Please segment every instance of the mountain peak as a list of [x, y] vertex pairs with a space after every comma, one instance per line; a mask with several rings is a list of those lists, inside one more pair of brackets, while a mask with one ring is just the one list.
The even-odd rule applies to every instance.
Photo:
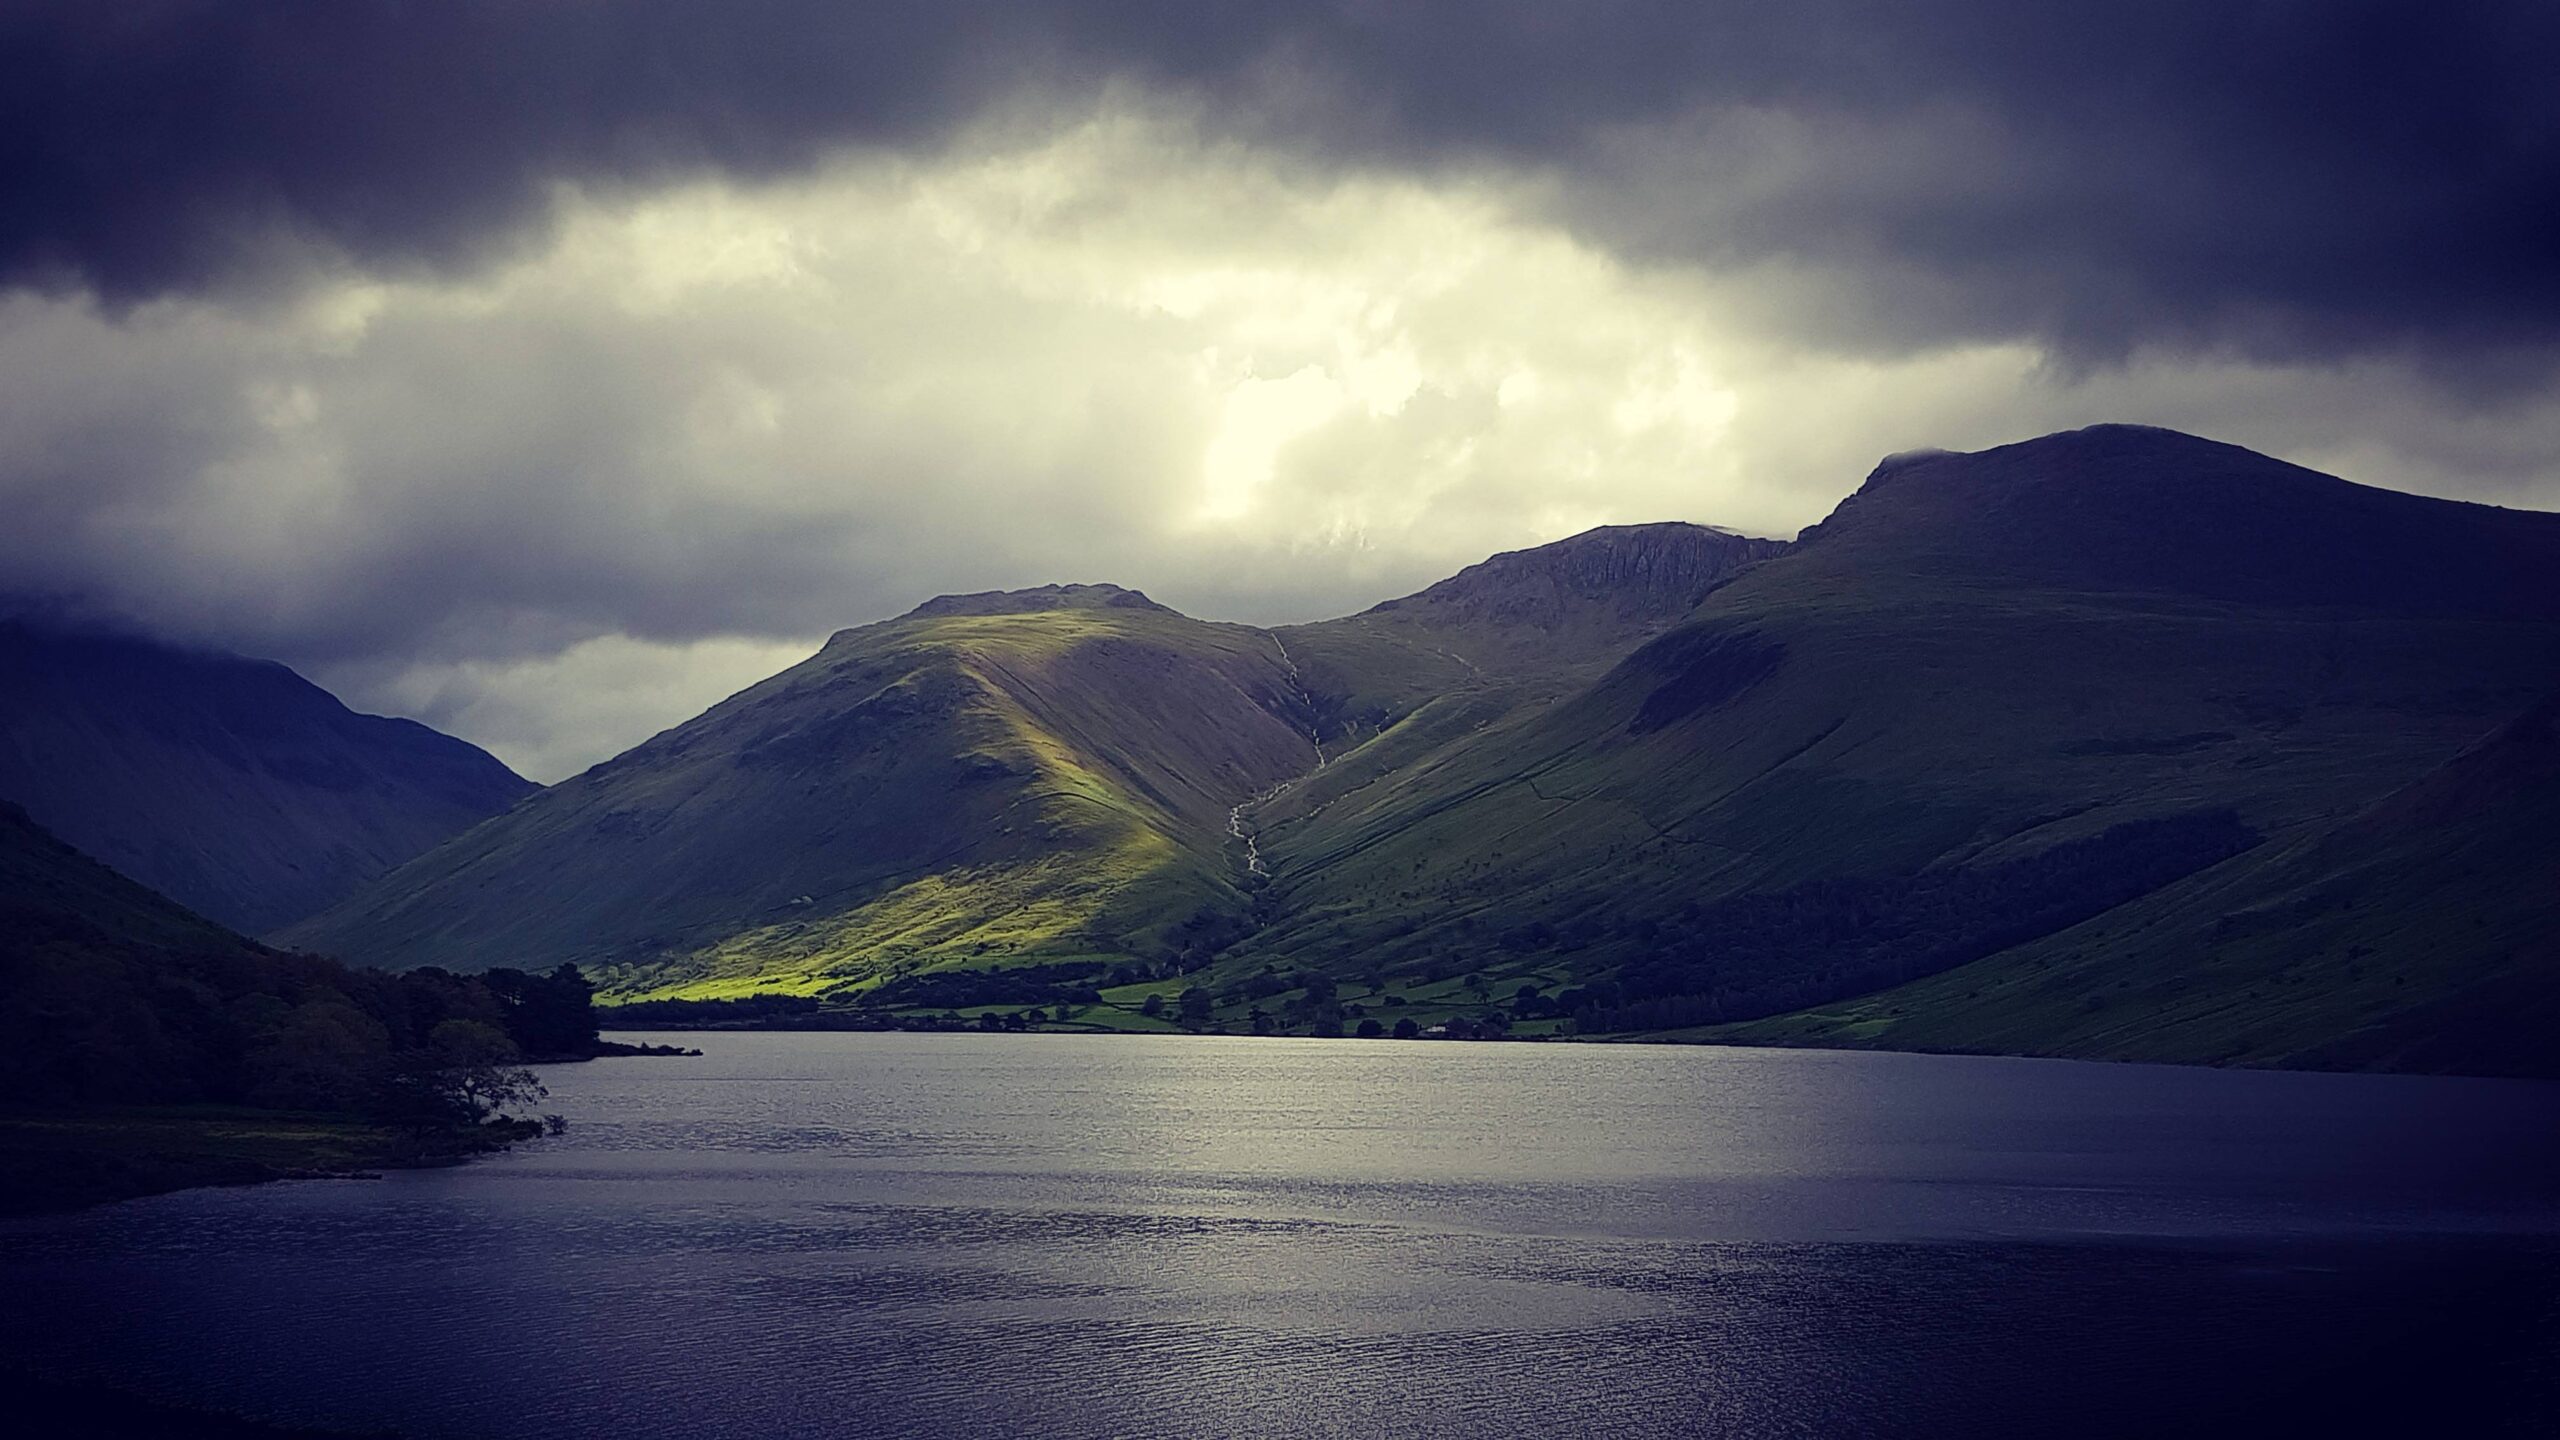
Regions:
[[1989, 463], [2011, 467], [2028, 466], [2064, 471], [2117, 464], [2210, 463], [2243, 457], [2262, 465], [2298, 468], [2235, 445], [2163, 427], [2111, 422], [2057, 432], [1972, 452], [1933, 447], [1916, 448], [1887, 455], [1868, 473], [1867, 487], [1921, 472], [1939, 470], [1962, 472]]
[[2113, 424], [2068, 431], [1975, 452], [1906, 452], [1881, 462], [1862, 487], [1799, 540], [1800, 551], [1824, 573], [1902, 571], [1972, 575], [1992, 582], [2322, 607], [2382, 607], [2423, 614], [2540, 618], [2560, 615], [2560, 516], [2431, 498], [2361, 485], [2227, 443], [2155, 427]]
[[905, 618], [1035, 613], [1067, 610], [1136, 609], [1173, 613], [1141, 592], [1116, 585], [1071, 583], [1047, 585], [1014, 590], [939, 595], [912, 609]]
[[1571, 602], [1605, 602], [1623, 611], [1675, 614], [1694, 604], [1711, 586], [1741, 566], [1781, 552], [1786, 542], [1745, 537], [1729, 530], [1689, 522], [1673, 521], [1597, 527], [1545, 545], [1497, 554], [1415, 594], [1374, 606], [1369, 615], [1428, 608], [1465, 610], [1502, 623], [1552, 624]]

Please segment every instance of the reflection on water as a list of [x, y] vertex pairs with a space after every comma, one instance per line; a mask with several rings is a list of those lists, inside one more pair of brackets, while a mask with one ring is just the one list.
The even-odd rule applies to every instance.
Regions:
[[1664, 1048], [896, 1035], [699, 1036], [706, 1058], [603, 1061], [547, 1074], [571, 1134], [462, 1169], [169, 1196], [8, 1228], [0, 1336], [20, 1362], [297, 1423], [447, 1435], [1738, 1435], [2146, 1433], [2246, 1425], [2261, 1434], [2404, 1426], [2553, 1433], [2560, 1379], [2560, 1086], [1895, 1056]]

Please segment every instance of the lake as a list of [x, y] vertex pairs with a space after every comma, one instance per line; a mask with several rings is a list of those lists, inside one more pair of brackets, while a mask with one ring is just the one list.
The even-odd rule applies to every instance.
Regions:
[[2252, 1433], [2560, 1434], [2560, 1086], [2523, 1082], [2264, 1073], [1996, 1059], [1642, 1046], [895, 1034], [644, 1036], [702, 1046], [703, 1059], [615, 1059], [543, 1072], [570, 1132], [464, 1168], [170, 1195], [1, 1228], [0, 1338], [18, 1366], [288, 1423], [413, 1435], [1738, 1436]]

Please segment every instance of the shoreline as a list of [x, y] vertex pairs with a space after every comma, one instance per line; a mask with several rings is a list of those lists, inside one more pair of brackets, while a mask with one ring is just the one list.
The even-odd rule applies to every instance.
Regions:
[[[2015, 1051], [1942, 1046], [1843, 1043], [1838, 1037], [1752, 1038], [1684, 1032], [1615, 1032], [1588, 1035], [1542, 1034], [1465, 1037], [1318, 1035], [1227, 1029], [1134, 1030], [1104, 1025], [1052, 1024], [1020, 1029], [983, 1029], [977, 1026], [661, 1022], [608, 1029], [625, 1035], [872, 1034], [963, 1035], [1339, 1042], [1357, 1045], [1565, 1045], [1799, 1052], [2014, 1061], [2047, 1064], [2081, 1064], [2237, 1073], [2451, 1079], [2560, 1084], [2560, 1067], [2549, 1071], [2444, 1070], [2229, 1060], [2161, 1058], [2156, 1056]], [[702, 1053], [677, 1047], [647, 1047], [647, 1053]]]
[[[422, 1132], [341, 1114], [268, 1110], [242, 1105], [98, 1106], [0, 1108], [0, 1219], [69, 1213], [104, 1204], [195, 1188], [249, 1186], [286, 1180], [379, 1178], [383, 1171], [457, 1166], [548, 1133], [541, 1120], [496, 1117], [474, 1126]], [[600, 1058], [700, 1056], [695, 1048], [604, 1041], [591, 1054], [533, 1057], [526, 1065], [577, 1064]]]
[[282, 1180], [379, 1178], [383, 1171], [457, 1165], [545, 1133], [541, 1121], [497, 1119], [468, 1130], [419, 1133], [340, 1115], [264, 1111], [238, 1106], [119, 1106], [0, 1111], [0, 1219], [52, 1215], [187, 1189], [257, 1185]]
[[[268, 1110], [242, 1105], [97, 1106], [0, 1108], [0, 1219], [69, 1213], [90, 1207], [194, 1188], [249, 1186], [287, 1180], [379, 1178], [384, 1171], [457, 1166], [548, 1133], [541, 1120], [496, 1117], [474, 1126], [422, 1132], [341, 1114]], [[602, 1041], [591, 1054], [532, 1057], [525, 1065], [578, 1064], [601, 1058], [700, 1056], [689, 1047]]]

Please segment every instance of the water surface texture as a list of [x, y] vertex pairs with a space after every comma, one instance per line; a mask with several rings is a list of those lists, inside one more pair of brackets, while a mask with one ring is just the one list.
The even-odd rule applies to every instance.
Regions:
[[1689, 1436], [2250, 1433], [2554, 1433], [2560, 1386], [2560, 1088], [2533, 1083], [2233, 1072], [1989, 1059], [1655, 1047], [1123, 1038], [764, 1034], [697, 1037], [704, 1059], [617, 1059], [545, 1072], [571, 1133], [459, 1169], [171, 1195], [7, 1228], [0, 1334], [18, 1365], [285, 1422], [419, 1435]]

